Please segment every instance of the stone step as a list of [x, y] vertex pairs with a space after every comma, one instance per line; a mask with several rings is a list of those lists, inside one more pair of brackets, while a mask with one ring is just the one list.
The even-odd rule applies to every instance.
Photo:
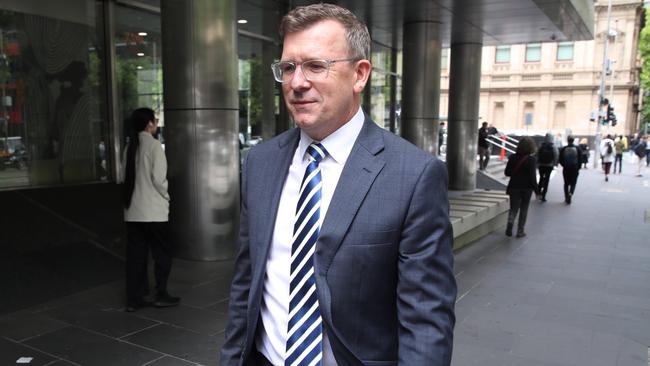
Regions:
[[500, 228], [505, 225], [509, 206], [509, 199], [504, 191], [490, 191], [479, 190], [471, 192], [450, 192], [450, 215], [454, 236], [454, 250], [457, 250], [477, 240], [495, 230]]

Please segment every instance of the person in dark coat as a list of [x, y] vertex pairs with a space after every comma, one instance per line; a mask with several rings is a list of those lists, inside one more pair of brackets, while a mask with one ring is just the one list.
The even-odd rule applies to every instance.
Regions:
[[540, 198], [542, 202], [546, 202], [546, 197], [551, 174], [554, 168], [558, 164], [559, 154], [558, 148], [554, 145], [552, 133], [546, 133], [544, 141], [537, 152], [537, 160], [540, 179], [539, 180], [539, 186], [541, 198]]
[[536, 152], [536, 144], [530, 137], [525, 137], [520, 140], [515, 154], [510, 156], [505, 169], [505, 175], [510, 177], [506, 192], [509, 196], [510, 200], [510, 208], [506, 232], [506, 236], [512, 236], [512, 231], [517, 214], [519, 214], [517, 236], [518, 238], [526, 236], [524, 229], [526, 221], [527, 213], [533, 191], [539, 196], [540, 192], [538, 187], [536, 174], [537, 164], [536, 158], [532, 155]]
[[563, 147], [560, 151], [560, 156], [559, 161], [563, 168], [564, 187], [565, 201], [567, 204], [571, 204], [581, 166], [580, 158], [581, 154], [581, 150], [578, 146], [574, 145], [574, 137], [569, 136], [567, 140], [569, 145]]

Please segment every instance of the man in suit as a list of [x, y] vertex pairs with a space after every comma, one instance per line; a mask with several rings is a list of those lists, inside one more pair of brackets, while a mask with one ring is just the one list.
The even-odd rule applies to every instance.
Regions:
[[316, 4], [294, 9], [284, 17], [280, 29], [284, 41], [281, 61], [273, 64], [274, 77], [280, 84], [289, 110], [297, 127], [253, 148], [246, 158], [243, 171], [239, 249], [231, 291], [228, 323], [221, 355], [221, 365], [409, 365], [449, 365], [451, 360], [456, 286], [453, 274], [452, 238], [447, 193], [447, 171], [442, 162], [373, 123], [360, 108], [361, 93], [370, 75], [370, 38], [366, 26], [347, 10], [331, 4]]

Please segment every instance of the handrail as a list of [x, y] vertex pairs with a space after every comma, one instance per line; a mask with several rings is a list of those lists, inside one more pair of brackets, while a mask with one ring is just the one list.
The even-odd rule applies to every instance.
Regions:
[[495, 146], [499, 148], [509, 152], [509, 153], [514, 154], [516, 150], [519, 141], [516, 139], [506, 135], [501, 135], [501, 139], [494, 135], [489, 135], [486, 139], [486, 141]]

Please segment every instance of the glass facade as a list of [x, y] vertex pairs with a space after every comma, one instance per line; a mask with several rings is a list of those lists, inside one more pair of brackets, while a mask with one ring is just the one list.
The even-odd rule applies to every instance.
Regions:
[[386, 129], [390, 129], [391, 123], [391, 78], [396, 77], [391, 72], [391, 63], [392, 49], [379, 45], [373, 44], [371, 59], [373, 70], [371, 74], [370, 92], [371, 92], [370, 98], [371, 102], [370, 110], [366, 111], [379, 126]]
[[66, 7], [58, 3], [33, 0], [7, 3], [0, 10], [0, 129], [0, 188], [40, 185], [52, 185], [99, 180], [106, 177], [101, 165], [101, 156], [106, 153], [107, 129], [104, 110], [105, 90], [103, 50], [98, 2], [91, 0], [68, 1]]
[[[100, 181], [115, 181], [113, 152], [124, 146], [129, 134], [126, 121], [132, 110], [139, 107], [150, 107], [156, 111], [160, 127], [164, 129], [162, 37], [159, 0], [135, 1], [69, 0], [46, 2], [35, 0], [12, 1], [0, 3], [0, 189], [86, 183]], [[287, 5], [284, 1], [260, 2], [237, 1], [239, 77], [239, 140], [243, 157], [248, 148], [283, 131], [291, 125], [282, 101], [280, 85], [273, 80], [270, 64], [280, 57], [281, 51], [277, 33], [279, 16], [286, 11]], [[388, 47], [374, 43], [371, 58], [374, 69], [363, 108], [380, 126], [400, 133], [401, 66], [401, 54]]]
[[[117, 85], [117, 110], [119, 111], [118, 120], [125, 121], [133, 110], [140, 107], [148, 107], [154, 110], [159, 121], [159, 126], [164, 129], [163, 87], [162, 78], [162, 50], [160, 16], [154, 12], [124, 6], [117, 3], [115, 10], [115, 33], [113, 46], [115, 53], [115, 74]], [[124, 126], [125, 135], [129, 136], [128, 126]]]

